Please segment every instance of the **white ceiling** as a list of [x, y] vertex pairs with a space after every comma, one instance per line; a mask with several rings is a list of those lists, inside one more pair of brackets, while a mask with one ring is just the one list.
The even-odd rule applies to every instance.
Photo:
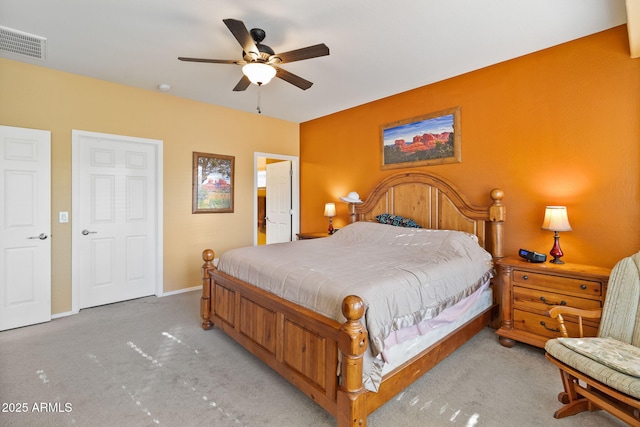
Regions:
[[277, 0], [0, 0], [0, 25], [47, 38], [48, 58], [43, 61], [0, 51], [2, 57], [149, 90], [156, 90], [161, 82], [172, 86], [168, 94], [257, 114], [258, 86], [252, 85], [244, 92], [231, 91], [242, 75], [239, 65], [192, 63], [177, 60], [178, 56], [224, 59], [241, 59], [241, 48], [222, 21], [226, 18], [242, 19], [248, 29], [256, 27], [266, 30], [265, 43], [278, 53], [325, 42], [331, 55], [282, 65], [287, 70], [313, 82], [313, 87], [304, 91], [278, 78], [260, 88], [262, 115], [297, 122], [302, 122], [445, 79], [617, 26], [626, 23], [625, 0]]

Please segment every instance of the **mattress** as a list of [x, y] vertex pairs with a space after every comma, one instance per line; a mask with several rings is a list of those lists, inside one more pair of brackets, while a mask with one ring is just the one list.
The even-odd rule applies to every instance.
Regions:
[[458, 231], [405, 228], [371, 222], [356, 222], [345, 227], [333, 235], [326, 238], [240, 248], [225, 252], [219, 259], [218, 270], [300, 305], [341, 322], [345, 321], [341, 311], [342, 300], [349, 295], [357, 295], [363, 299], [365, 306], [364, 322], [369, 334], [370, 344], [374, 357], [383, 352], [385, 339], [394, 332], [434, 317], [476, 291], [488, 281], [493, 271], [491, 255], [480, 246], [475, 235]]

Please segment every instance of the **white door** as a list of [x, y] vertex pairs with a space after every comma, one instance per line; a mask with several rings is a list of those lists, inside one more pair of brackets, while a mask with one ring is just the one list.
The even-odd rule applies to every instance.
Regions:
[[267, 164], [266, 183], [266, 244], [292, 241], [292, 187], [291, 182], [292, 176], [291, 161], [283, 161], [281, 162]]
[[73, 137], [73, 257], [73, 287], [77, 294], [79, 309], [156, 294], [159, 279], [158, 274], [159, 218], [158, 200], [160, 196], [158, 174], [158, 159], [161, 141], [73, 130]]
[[0, 126], [0, 246], [2, 253], [0, 257], [0, 331], [51, 320], [51, 194], [50, 135], [49, 131]]

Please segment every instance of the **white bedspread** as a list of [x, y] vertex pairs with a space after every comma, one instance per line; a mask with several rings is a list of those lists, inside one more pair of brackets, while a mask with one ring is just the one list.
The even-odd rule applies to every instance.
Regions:
[[492, 256], [479, 245], [475, 235], [457, 231], [404, 228], [370, 222], [355, 222], [326, 238], [241, 248], [227, 251], [220, 257], [217, 268], [221, 271], [341, 322], [346, 321], [341, 312], [341, 302], [347, 295], [359, 295], [365, 303], [364, 322], [369, 334], [371, 351], [374, 356], [384, 351], [384, 340], [393, 332], [436, 316], [444, 309], [455, 304], [481, 287], [492, 276]]

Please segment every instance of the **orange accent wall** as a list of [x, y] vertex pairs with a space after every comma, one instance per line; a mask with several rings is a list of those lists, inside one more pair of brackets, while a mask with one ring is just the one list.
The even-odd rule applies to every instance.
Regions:
[[[451, 181], [466, 193], [473, 204], [489, 204], [489, 190], [498, 187], [504, 189], [507, 218], [505, 225], [506, 254], [516, 254], [520, 247], [548, 254], [553, 242], [552, 232], [541, 230], [545, 204], [567, 205], [572, 232], [560, 233], [565, 262], [611, 266], [619, 259], [640, 250], [640, 205], [639, 201], [640, 141], [640, 59], [630, 59], [626, 25], [413, 90], [304, 123], [300, 126], [301, 184], [301, 231], [325, 230], [328, 219], [322, 216], [325, 202], [336, 201], [338, 212], [333, 225], [339, 228], [348, 223], [347, 206], [337, 198], [355, 190], [364, 198], [383, 177], [405, 170], [424, 170], [435, 173]], [[449, 108], [461, 107], [462, 163], [381, 171], [380, 125]]]

